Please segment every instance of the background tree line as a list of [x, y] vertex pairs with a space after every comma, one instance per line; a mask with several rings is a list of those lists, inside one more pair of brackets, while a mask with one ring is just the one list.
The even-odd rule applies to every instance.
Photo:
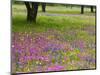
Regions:
[[89, 7], [92, 14], [94, 11], [95, 6], [90, 6], [78, 5], [64, 4], [57, 4], [49, 3], [45, 3], [31, 2], [24, 2], [13, 0], [12, 3], [17, 4], [25, 4], [25, 6], [27, 10], [27, 21], [32, 22], [36, 22], [36, 19], [38, 10], [38, 6], [41, 5], [42, 9], [42, 12], [46, 12], [46, 6], [55, 6], [59, 5], [69, 7], [73, 8], [71, 7], [76, 6], [81, 7], [80, 11], [82, 11], [79, 13], [84, 14], [84, 8]]

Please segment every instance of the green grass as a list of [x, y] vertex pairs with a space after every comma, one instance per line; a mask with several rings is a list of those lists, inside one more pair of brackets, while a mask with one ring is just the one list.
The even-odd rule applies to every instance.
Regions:
[[38, 16], [37, 19], [37, 23], [36, 24], [34, 23], [28, 23], [26, 20], [26, 15], [17, 15], [13, 17], [13, 26], [12, 27], [13, 31], [28, 31], [28, 29], [31, 30], [37, 29], [41, 29], [41, 31], [43, 31], [47, 29], [55, 29], [63, 31], [64, 30], [77, 29], [81, 29], [83, 26], [92, 25], [94, 26], [95, 24], [95, 20], [94, 19], [96, 18], [92, 17], [86, 17], [82, 16], [78, 17], [72, 16], [74, 17], [66, 16], [68, 17], [60, 16], [55, 16], [57, 17], [53, 16]]

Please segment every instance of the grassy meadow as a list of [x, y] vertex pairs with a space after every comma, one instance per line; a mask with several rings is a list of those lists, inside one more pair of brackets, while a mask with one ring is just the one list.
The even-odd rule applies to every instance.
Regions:
[[58, 5], [60, 6], [47, 6], [46, 8], [46, 12], [44, 13], [40, 10], [42, 10], [40, 5], [37, 16], [37, 20], [36, 23], [30, 23], [26, 21], [26, 10], [25, 5], [15, 4], [13, 4], [12, 7], [12, 57], [12, 71], [15, 72], [19, 73], [26, 72], [37, 72], [56, 71], [70, 70], [89, 69], [95, 69], [95, 59], [96, 61], [95, 54], [95, 49], [96, 39], [95, 41], [96, 35], [95, 37], [96, 32], [95, 27], [96, 27], [95, 22], [95, 13], [91, 13], [89, 8], [85, 8], [85, 12], [84, 14], [80, 14], [80, 7], [69, 7]]

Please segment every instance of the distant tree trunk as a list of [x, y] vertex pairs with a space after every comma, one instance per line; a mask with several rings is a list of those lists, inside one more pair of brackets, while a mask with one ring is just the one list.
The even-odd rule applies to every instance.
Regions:
[[46, 12], [46, 3], [42, 3], [42, 12]]
[[27, 21], [32, 22], [36, 22], [37, 13], [38, 9], [38, 3], [34, 2], [24, 2], [27, 9]]
[[92, 14], [94, 11], [93, 10], [93, 6], [91, 6], [91, 10]]
[[82, 4], [81, 9], [81, 14], [84, 14], [84, 6]]
[[72, 9], [72, 7], [74, 6], [70, 5], [71, 9]]
[[65, 7], [66, 5], [66, 8], [70, 7], [72, 10], [73, 5], [67, 5], [66, 3]]

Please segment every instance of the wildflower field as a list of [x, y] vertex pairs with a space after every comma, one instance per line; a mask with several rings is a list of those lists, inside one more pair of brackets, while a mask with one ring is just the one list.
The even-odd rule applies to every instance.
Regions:
[[[37, 23], [28, 23], [26, 20], [26, 10], [24, 5], [13, 5], [12, 8], [12, 43], [11, 48], [12, 56], [12, 72], [17, 73], [37, 72], [59, 71], [70, 70], [92, 69], [94, 69], [96, 68], [96, 57], [95, 59], [96, 53], [96, 30], [95, 17], [95, 13], [90, 13], [88, 8], [84, 9], [86, 10], [86, 13], [81, 15], [78, 7], [73, 7], [72, 9], [61, 6], [57, 6], [53, 7], [48, 5], [46, 13], [41, 12], [41, 8], [39, 6], [39, 10], [37, 18]], [[51, 14], [55, 14], [58, 16], [53, 15]]]

